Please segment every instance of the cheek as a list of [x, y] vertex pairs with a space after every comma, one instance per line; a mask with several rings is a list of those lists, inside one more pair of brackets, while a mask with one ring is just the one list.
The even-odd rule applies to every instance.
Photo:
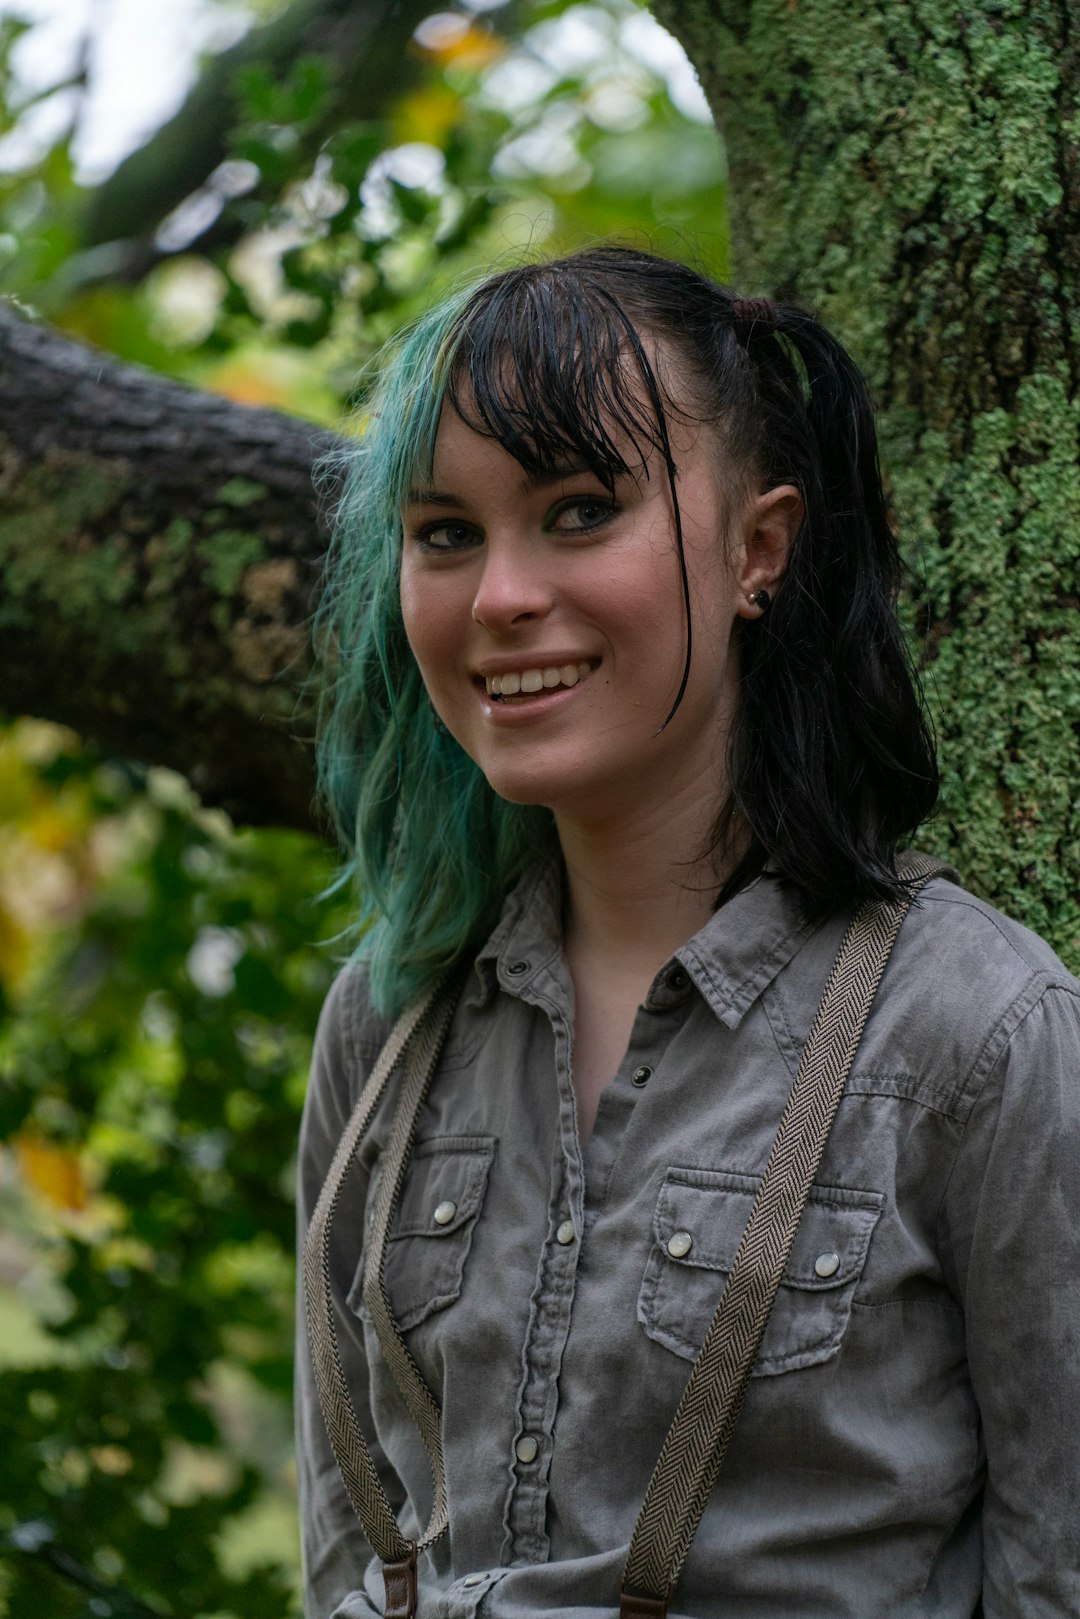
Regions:
[[620, 545], [607, 548], [588, 559], [587, 577], [579, 593], [582, 605], [593, 610], [617, 641], [627, 637], [654, 648], [684, 622], [682, 585], [676, 548], [667, 515], [661, 511], [660, 520], [649, 523], [639, 522]]
[[438, 579], [403, 567], [400, 585], [400, 600], [403, 622], [409, 645], [427, 683], [436, 682], [460, 644], [460, 637], [454, 626], [453, 613]]
[[402, 615], [407, 637], [415, 655], [420, 656], [438, 622], [433, 599], [432, 582], [403, 563], [400, 574], [399, 597]]
[[686, 557], [695, 634], [699, 632], [715, 648], [729, 641], [740, 597], [737, 579], [729, 557], [726, 541], [713, 523], [686, 534]]

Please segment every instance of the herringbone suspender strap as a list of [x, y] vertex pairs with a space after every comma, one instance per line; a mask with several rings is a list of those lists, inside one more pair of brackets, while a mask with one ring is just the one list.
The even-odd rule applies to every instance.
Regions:
[[795, 1235], [878, 985], [914, 893], [942, 866], [922, 856], [907, 855], [898, 864], [912, 891], [900, 901], [870, 903], [860, 908], [844, 936], [809, 1035], [752, 1210], [722, 1294], [653, 1473], [632, 1536], [620, 1594], [620, 1619], [664, 1619], [672, 1592], [690, 1548], [738, 1418], [748, 1380], [791, 1249]]
[[[387, 1619], [412, 1619], [416, 1611], [416, 1551], [433, 1543], [447, 1528], [447, 1502], [438, 1408], [390, 1318], [384, 1278], [386, 1237], [400, 1191], [416, 1116], [429, 1084], [454, 1011], [459, 984], [445, 979], [404, 1013], [394, 1027], [363, 1090], [337, 1148], [310, 1223], [303, 1254], [303, 1276], [309, 1338], [317, 1389], [330, 1440], [348, 1495], [372, 1547], [383, 1562]], [[329, 1235], [344, 1179], [395, 1068], [407, 1053], [407, 1070], [395, 1114], [371, 1232], [371, 1248], [365, 1273], [376, 1272], [379, 1309], [376, 1327], [383, 1353], [427, 1446], [433, 1481], [433, 1504], [429, 1522], [418, 1542], [404, 1538], [378, 1477], [355, 1414], [339, 1355], [329, 1257]]]
[[419, 1545], [426, 1545], [445, 1531], [448, 1519], [439, 1408], [406, 1346], [392, 1313], [385, 1280], [387, 1245], [405, 1178], [416, 1122], [456, 1005], [459, 980], [445, 982], [441, 994], [416, 1036], [408, 1057], [404, 1079], [372, 1204], [362, 1291], [382, 1353], [404, 1403], [425, 1444], [431, 1464], [434, 1492], [429, 1527]]
[[[416, 1556], [448, 1529], [448, 1509], [438, 1406], [408, 1351], [392, 1315], [385, 1282], [386, 1246], [404, 1181], [415, 1125], [456, 1007], [460, 985], [456, 978], [442, 980], [397, 1020], [338, 1144], [309, 1227], [303, 1253], [303, 1276], [313, 1367], [324, 1419], [347, 1492], [372, 1547], [383, 1562], [387, 1619], [415, 1619], [417, 1600]], [[923, 856], [907, 855], [899, 865], [912, 890], [902, 902], [864, 905], [846, 932], [815, 1018], [739, 1249], [654, 1472], [632, 1537], [620, 1600], [620, 1619], [663, 1619], [739, 1415], [745, 1388], [871, 1004], [912, 896], [941, 866]], [[428, 1525], [418, 1541], [403, 1537], [357, 1422], [338, 1351], [329, 1259], [329, 1233], [345, 1177], [394, 1070], [405, 1056], [407, 1064], [373, 1203], [363, 1290], [383, 1356], [428, 1450], [434, 1497]]]

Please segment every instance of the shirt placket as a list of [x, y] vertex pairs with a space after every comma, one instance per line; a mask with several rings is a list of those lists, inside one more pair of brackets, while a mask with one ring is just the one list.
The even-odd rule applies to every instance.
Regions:
[[517, 961], [509, 965], [504, 986], [547, 1018], [551, 1026], [558, 1101], [558, 1124], [553, 1139], [549, 1198], [544, 1239], [540, 1251], [522, 1354], [522, 1372], [518, 1388], [506, 1504], [502, 1560], [504, 1564], [545, 1562], [550, 1551], [546, 1525], [548, 1489], [558, 1401], [558, 1379], [571, 1319], [583, 1218], [584, 1183], [571, 1074], [570, 994], [564, 968], [560, 960], [534, 972]]
[[558, 1404], [558, 1380], [570, 1327], [583, 1235], [592, 1221], [634, 1104], [652, 1078], [693, 987], [682, 963], [670, 963], [658, 976], [636, 1020], [628, 1050], [614, 1085], [606, 1093], [589, 1146], [590, 1183], [587, 1189], [572, 1075], [571, 993], [562, 960], [534, 972], [528, 962], [514, 961], [499, 974], [504, 988], [544, 1013], [551, 1025], [558, 1100], [558, 1128], [555, 1134], [545, 1236], [540, 1253], [523, 1349], [504, 1526], [503, 1564], [544, 1562], [548, 1559], [547, 1507]]
[[694, 992], [690, 976], [679, 960], [671, 961], [659, 972], [635, 1017], [626, 1052], [612, 1083], [601, 1092], [594, 1129], [584, 1153], [586, 1213], [585, 1230], [589, 1234], [606, 1199], [611, 1174], [618, 1157], [626, 1129], [638, 1105], [649, 1092], [665, 1084], [664, 1059], [673, 1038], [686, 1015], [687, 1004]]

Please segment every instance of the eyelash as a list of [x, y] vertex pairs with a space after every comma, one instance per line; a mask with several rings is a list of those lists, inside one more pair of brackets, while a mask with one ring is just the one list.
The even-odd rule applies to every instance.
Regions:
[[586, 508], [599, 509], [601, 516], [594, 521], [579, 524], [569, 529], [560, 530], [550, 527], [550, 532], [575, 533], [589, 533], [601, 528], [615, 516], [617, 509], [615, 502], [605, 497], [589, 495], [581, 497], [569, 497], [554, 510], [548, 521], [549, 527], [555, 519], [569, 512]]
[[[604, 526], [616, 515], [617, 505], [605, 497], [591, 496], [569, 497], [555, 507], [545, 521], [544, 531], [558, 535], [585, 535], [596, 531]], [[431, 522], [421, 527], [411, 536], [412, 542], [418, 550], [434, 555], [451, 555], [470, 548], [471, 544], [479, 543], [477, 530], [468, 523], [443, 519]], [[591, 521], [583, 522], [561, 529], [556, 526], [557, 520], [567, 514], [585, 509], [597, 510], [600, 515]], [[449, 534], [456, 531], [462, 538], [460, 543], [438, 544], [435, 537], [441, 534]]]
[[[430, 523], [419, 529], [412, 537], [413, 542], [417, 549], [433, 554], [452, 554], [468, 548], [469, 540], [475, 537], [476, 531], [468, 524], [443, 520]], [[466, 542], [460, 544], [443, 545], [434, 543], [434, 535], [455, 530], [467, 536]]]

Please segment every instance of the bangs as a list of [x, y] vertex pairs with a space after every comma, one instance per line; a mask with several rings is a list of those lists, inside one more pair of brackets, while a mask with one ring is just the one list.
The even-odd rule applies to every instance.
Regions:
[[565, 264], [513, 270], [484, 287], [462, 311], [445, 394], [468, 426], [499, 444], [531, 476], [549, 476], [568, 466], [583, 465], [610, 489], [618, 476], [645, 471], [651, 452], [658, 451], [671, 466], [664, 405], [656, 376], [638, 332], [613, 294], [579, 269]]

